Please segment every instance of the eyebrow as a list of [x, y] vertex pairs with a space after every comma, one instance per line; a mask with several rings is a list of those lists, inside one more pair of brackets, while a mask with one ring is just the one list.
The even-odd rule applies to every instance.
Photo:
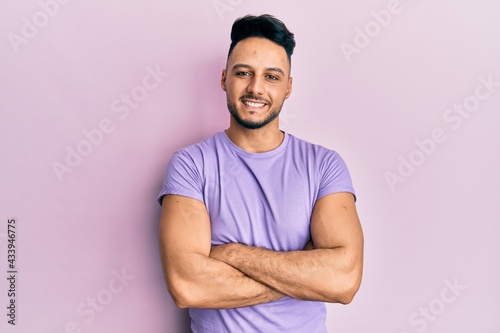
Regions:
[[[237, 69], [243, 68], [247, 69], [251, 69], [253, 68], [249, 65], [245, 64], [235, 64], [232, 68], [233, 71]], [[284, 71], [281, 69], [277, 67], [270, 67], [265, 69], [268, 71], [272, 71], [280, 73], [283, 75], [285, 75]]]

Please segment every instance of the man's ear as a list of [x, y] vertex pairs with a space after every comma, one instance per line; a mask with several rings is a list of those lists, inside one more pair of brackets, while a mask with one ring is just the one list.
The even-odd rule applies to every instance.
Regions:
[[286, 100], [290, 95], [292, 91], [292, 87], [293, 79], [290, 75], [288, 82], [288, 85], [285, 97]]
[[226, 77], [227, 73], [226, 69], [224, 69], [222, 70], [221, 81], [221, 87], [225, 92], [226, 90]]

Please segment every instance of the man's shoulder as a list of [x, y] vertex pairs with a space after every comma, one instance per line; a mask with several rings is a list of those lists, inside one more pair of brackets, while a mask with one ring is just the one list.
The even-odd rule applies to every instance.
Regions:
[[304, 153], [322, 154], [331, 155], [335, 155], [338, 153], [334, 150], [326, 147], [321, 144], [311, 142], [311, 141], [301, 138], [288, 133], [289, 138], [291, 145], [290, 145], [292, 149], [297, 149]]

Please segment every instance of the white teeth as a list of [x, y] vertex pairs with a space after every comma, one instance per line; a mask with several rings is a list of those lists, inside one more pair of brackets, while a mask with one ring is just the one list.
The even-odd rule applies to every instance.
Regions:
[[243, 103], [248, 106], [253, 107], [262, 107], [266, 104], [264, 103], [259, 103], [247, 101], [244, 101]]

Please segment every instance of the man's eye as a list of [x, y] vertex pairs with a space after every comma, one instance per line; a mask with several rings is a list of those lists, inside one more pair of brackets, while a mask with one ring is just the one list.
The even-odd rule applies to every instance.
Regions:
[[268, 75], [267, 77], [272, 80], [277, 80], [280, 79], [276, 76], [272, 75]]
[[235, 75], [240, 76], [248, 76], [251, 74], [248, 72], [239, 72]]

